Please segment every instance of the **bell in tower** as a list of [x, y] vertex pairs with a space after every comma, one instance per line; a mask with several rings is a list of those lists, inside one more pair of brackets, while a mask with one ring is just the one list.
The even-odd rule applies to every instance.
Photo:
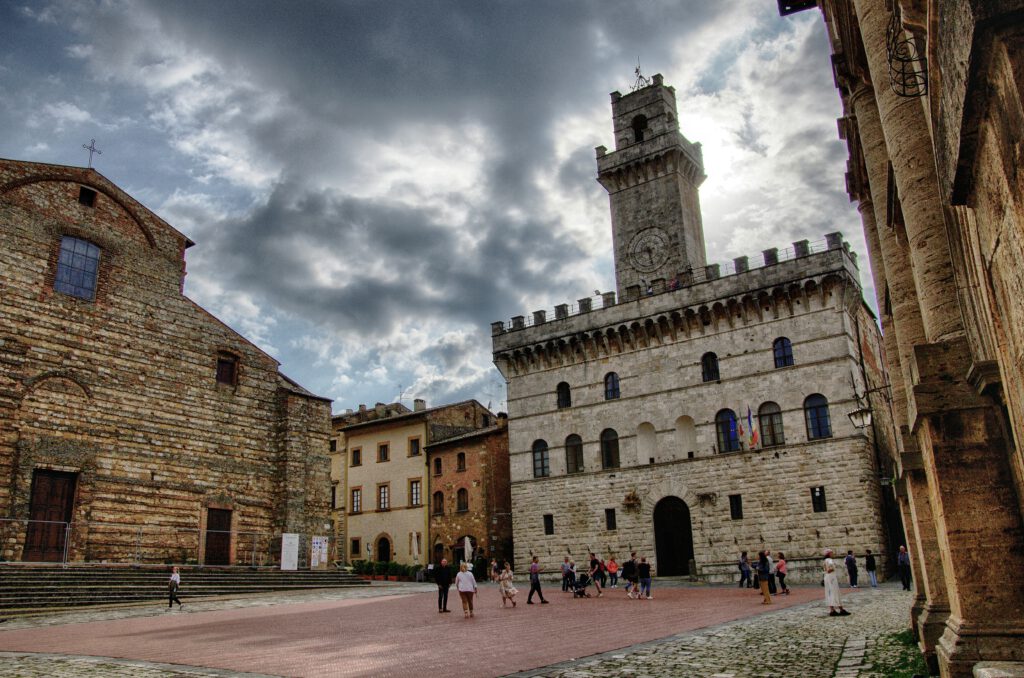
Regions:
[[617, 290], [619, 298], [633, 298], [660, 280], [665, 282], [688, 277], [691, 271], [705, 267], [706, 259], [698, 190], [705, 177], [700, 143], [689, 142], [679, 131], [674, 88], [663, 85], [663, 77], [657, 73], [648, 84], [626, 95], [614, 91], [611, 95], [616, 150], [609, 153], [603, 146], [597, 148], [598, 180], [608, 192], [610, 199]]

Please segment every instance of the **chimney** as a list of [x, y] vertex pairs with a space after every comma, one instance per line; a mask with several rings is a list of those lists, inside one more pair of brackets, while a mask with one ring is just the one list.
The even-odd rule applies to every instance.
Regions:
[[386, 404], [378, 402], [374, 407], [376, 414], [378, 418], [382, 418], [386, 416], [386, 409], [387, 411]]
[[426, 410], [426, 401], [423, 399], [416, 398], [418, 399], [414, 399], [414, 411], [418, 412]]
[[367, 408], [365, 404], [359, 404], [358, 408], [360, 413], [362, 413], [366, 412]]

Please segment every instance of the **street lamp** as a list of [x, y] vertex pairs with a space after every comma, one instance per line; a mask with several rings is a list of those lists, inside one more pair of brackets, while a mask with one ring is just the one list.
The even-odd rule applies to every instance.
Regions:
[[871, 425], [872, 421], [872, 412], [870, 407], [859, 407], [859, 408], [847, 414], [855, 428], [863, 429]]

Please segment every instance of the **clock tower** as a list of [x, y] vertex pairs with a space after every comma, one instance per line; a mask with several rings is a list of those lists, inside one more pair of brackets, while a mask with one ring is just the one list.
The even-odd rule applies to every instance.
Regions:
[[664, 85], [662, 76], [657, 74], [645, 85], [626, 95], [611, 93], [615, 142], [615, 150], [609, 153], [604, 146], [597, 148], [598, 180], [609, 193], [610, 201], [617, 290], [619, 298], [633, 298], [653, 287], [676, 280], [685, 281], [690, 272], [705, 267], [706, 260], [698, 190], [705, 177], [700, 143], [689, 142], [679, 131], [674, 88]]

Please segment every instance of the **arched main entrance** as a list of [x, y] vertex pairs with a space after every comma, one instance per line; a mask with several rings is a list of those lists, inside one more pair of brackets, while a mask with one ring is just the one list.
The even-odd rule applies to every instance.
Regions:
[[668, 496], [659, 501], [655, 507], [653, 515], [658, 576], [690, 575], [689, 563], [694, 557], [694, 552], [690, 511], [685, 502], [674, 496]]
[[377, 561], [391, 561], [391, 545], [389, 540], [385, 537], [381, 537], [377, 543]]

